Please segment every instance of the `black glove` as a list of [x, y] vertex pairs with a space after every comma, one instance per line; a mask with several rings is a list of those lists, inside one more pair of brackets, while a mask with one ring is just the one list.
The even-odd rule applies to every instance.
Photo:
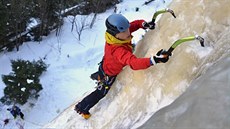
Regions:
[[151, 22], [143, 22], [142, 24], [145, 29], [149, 28], [150, 29], [152, 30], [155, 29], [155, 24], [152, 20]]
[[172, 55], [165, 50], [161, 49], [161, 50], [157, 52], [156, 56], [153, 56], [151, 59], [152, 64], [154, 65], [158, 63], [165, 63], [169, 60], [169, 56], [170, 56]]

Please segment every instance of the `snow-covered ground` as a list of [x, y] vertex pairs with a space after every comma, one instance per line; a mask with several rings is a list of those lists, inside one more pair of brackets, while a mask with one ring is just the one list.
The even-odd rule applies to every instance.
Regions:
[[[41, 77], [41, 83], [44, 89], [40, 92], [40, 96], [36, 103], [32, 108], [29, 103], [20, 107], [25, 115], [25, 128], [39, 128], [51, 121], [72, 104], [81, 98], [85, 93], [94, 89], [95, 83], [89, 79], [90, 74], [97, 70], [97, 64], [101, 59], [103, 55], [104, 44], [105, 20], [109, 15], [113, 13], [113, 8], [103, 13], [98, 15], [95, 23], [92, 29], [85, 29], [82, 33], [80, 42], [77, 37], [78, 36], [74, 28], [71, 33], [72, 22], [73, 16], [69, 16], [64, 19], [65, 21], [59, 36], [55, 36], [55, 31], [46, 37], [43, 37], [43, 41], [39, 42], [27, 42], [20, 46], [19, 51], [5, 52], [0, 53], [0, 75], [8, 75], [11, 71], [11, 65], [10, 60], [20, 59], [29, 60], [37, 60], [41, 58], [49, 65], [47, 71]], [[168, 5], [171, 0], [157, 0], [147, 5], [143, 5], [146, 0], [123, 0], [125, 1], [117, 5], [117, 12], [121, 13], [127, 17], [131, 21], [137, 19], [145, 19], [146, 21], [150, 21], [153, 14], [156, 10], [164, 8]], [[10, 124], [4, 128], [12, 128], [17, 127], [16, 122], [12, 117], [9, 112], [5, 111], [8, 106], [4, 105], [0, 105], [0, 119], [3, 120], [10, 117]], [[134, 33], [133, 43], [137, 43], [146, 32], [142, 30], [140, 30]], [[92, 14], [88, 16], [77, 16], [77, 22], [80, 22], [82, 18], [86, 17], [89, 24], [93, 16]], [[5, 86], [0, 78], [0, 97], [3, 96], [3, 90]], [[134, 12], [138, 6], [140, 12]], [[2, 126], [4, 121], [0, 121]]]

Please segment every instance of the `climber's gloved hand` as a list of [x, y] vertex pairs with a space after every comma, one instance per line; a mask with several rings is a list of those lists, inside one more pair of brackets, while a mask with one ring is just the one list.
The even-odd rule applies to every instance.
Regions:
[[168, 58], [172, 55], [165, 50], [161, 49], [162, 50], [158, 51], [156, 55], [151, 57], [150, 59], [153, 66], [154, 65], [158, 63], [165, 63], [170, 59]]
[[151, 30], [155, 29], [155, 24], [152, 20], [151, 22], [143, 22], [142, 25], [145, 29], [151, 29]]

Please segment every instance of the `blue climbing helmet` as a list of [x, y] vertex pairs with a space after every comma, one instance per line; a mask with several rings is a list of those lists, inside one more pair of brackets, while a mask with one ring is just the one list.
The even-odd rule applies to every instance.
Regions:
[[118, 33], [126, 31], [130, 26], [129, 22], [123, 15], [119, 14], [113, 14], [109, 16], [106, 20], [105, 24], [106, 24], [107, 29], [106, 31], [112, 35], [114, 36]]

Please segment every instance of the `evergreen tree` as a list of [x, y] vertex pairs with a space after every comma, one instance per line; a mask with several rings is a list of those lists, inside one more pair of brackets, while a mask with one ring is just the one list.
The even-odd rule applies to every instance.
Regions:
[[0, 0], [0, 17], [1, 15], [0, 22], [0, 46], [4, 46], [4, 45], [7, 41], [7, 40], [6, 36], [8, 23], [7, 22], [8, 17], [7, 12], [7, 4], [4, 4], [6, 3], [2, 0]]
[[4, 90], [4, 95], [1, 99], [1, 103], [2, 102], [6, 104], [10, 104], [14, 103], [25, 104], [29, 98], [38, 98], [39, 95], [38, 94], [41, 89], [42, 91], [42, 85], [38, 82], [40, 81], [39, 78], [44, 71], [46, 71], [47, 67], [47, 66], [42, 60], [36, 61], [31, 61], [33, 62], [22, 60], [13, 60], [11, 61], [12, 65], [12, 72], [8, 75], [4, 75], [3, 74], [2, 79], [6, 86]]
[[[63, 0], [9, 0], [11, 1], [5, 0], [0, 0], [0, 17], [1, 15], [0, 22], [0, 52], [3, 48], [9, 51], [13, 50], [16, 46], [17, 50], [19, 50], [19, 46], [24, 42], [29, 40], [40, 41], [42, 40], [42, 36], [46, 36], [52, 31], [56, 29], [58, 33], [63, 23], [63, 17], [69, 15], [74, 15], [82, 14], [87, 15], [91, 13], [96, 13], [94, 14], [100, 13], [104, 11], [114, 5], [120, 2], [120, 0], [67, 0], [69, 1]], [[38, 19], [36, 20], [40, 21], [39, 25], [33, 28], [28, 32], [27, 27], [30, 22], [30, 18]], [[63, 13], [64, 10], [76, 5], [80, 5], [68, 12]]]

